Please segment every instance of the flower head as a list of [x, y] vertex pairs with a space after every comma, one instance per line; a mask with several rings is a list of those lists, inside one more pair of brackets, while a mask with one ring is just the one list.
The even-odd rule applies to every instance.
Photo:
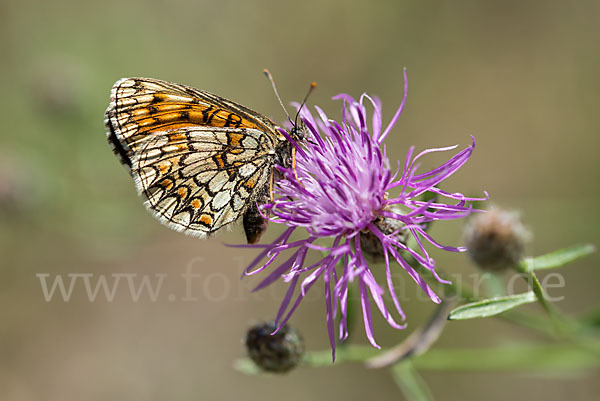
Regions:
[[[442, 301], [404, 258], [409, 255], [442, 282], [435, 272], [435, 263], [424, 247], [425, 241], [444, 250], [461, 252], [466, 249], [439, 245], [424, 229], [430, 221], [455, 219], [467, 216], [473, 210], [465, 203], [471, 199], [459, 193], [449, 193], [436, 186], [457, 171], [469, 158], [475, 146], [474, 142], [438, 167], [426, 172], [419, 172], [419, 159], [429, 153], [451, 150], [457, 147], [429, 149], [414, 155], [414, 148], [410, 148], [404, 162], [393, 172], [382, 144], [401, 114], [406, 100], [406, 73], [404, 97], [390, 124], [383, 128], [380, 100], [363, 94], [358, 101], [344, 93], [333, 98], [343, 101], [341, 123], [330, 119], [316, 106], [316, 117], [304, 107], [300, 115], [307, 128], [307, 136], [301, 145], [294, 144], [297, 149], [295, 169], [278, 167], [284, 177], [274, 189], [275, 199], [261, 208], [271, 221], [289, 226], [272, 244], [251, 246], [265, 248], [244, 272], [249, 276], [266, 270], [287, 251], [293, 250], [290, 256], [269, 272], [255, 290], [261, 289], [281, 278], [290, 286], [281, 304], [275, 321], [279, 328], [284, 326], [312, 286], [322, 277], [325, 284], [326, 319], [331, 347], [335, 353], [335, 337], [334, 319], [339, 315], [338, 337], [343, 340], [348, 336], [347, 319], [348, 287], [357, 280], [367, 338], [373, 346], [378, 347], [373, 335], [371, 309], [371, 299], [392, 328], [403, 329], [405, 325], [395, 320], [383, 299], [384, 289], [374, 278], [371, 265], [367, 262], [367, 256], [380, 255], [385, 265], [387, 287], [400, 322], [406, 320], [392, 284], [391, 261], [395, 260], [435, 303]], [[321, 251], [324, 257], [309, 266], [305, 261], [309, 250]], [[308, 235], [302, 240], [291, 240], [292, 233], [304, 227]], [[417, 244], [414, 250], [405, 244], [410, 235]], [[447, 203], [435, 201], [436, 196], [448, 199]], [[373, 109], [370, 121], [367, 110], [369, 104]], [[429, 200], [422, 199], [425, 193], [434, 196]]]
[[303, 339], [299, 332], [294, 328], [288, 325], [281, 327], [276, 334], [272, 335], [273, 331], [279, 327], [273, 322], [264, 322], [253, 326], [247, 331], [246, 335], [245, 342], [249, 356], [259, 368], [267, 372], [280, 373], [284, 373], [296, 367], [301, 361], [304, 351], [304, 344]]
[[470, 219], [466, 226], [463, 237], [468, 249], [468, 254], [477, 266], [484, 270], [495, 272], [500, 272], [508, 268], [514, 267], [522, 260], [526, 242], [530, 239], [531, 234], [522, 223], [518, 212], [505, 210], [497, 208], [493, 208], [487, 212]]

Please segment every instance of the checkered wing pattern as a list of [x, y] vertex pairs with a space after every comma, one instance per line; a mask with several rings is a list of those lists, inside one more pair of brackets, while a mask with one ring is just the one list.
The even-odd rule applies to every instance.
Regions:
[[144, 197], [146, 207], [164, 223], [172, 228], [202, 237], [214, 232], [238, 219], [247, 208], [250, 202], [256, 199], [257, 190], [267, 185], [271, 171], [272, 146], [263, 132], [255, 129], [223, 129], [207, 127], [187, 127], [174, 131], [158, 133], [141, 143], [138, 151], [132, 161], [132, 172], [138, 192]]
[[115, 153], [128, 168], [135, 181], [138, 192], [144, 197], [146, 206], [159, 220], [173, 229], [204, 238], [236, 220], [265, 192], [268, 186], [277, 147], [284, 139], [271, 120], [243, 106], [212, 94], [189, 87], [147, 78], [127, 78], [119, 81], [113, 86], [110, 103], [105, 116], [108, 139]]

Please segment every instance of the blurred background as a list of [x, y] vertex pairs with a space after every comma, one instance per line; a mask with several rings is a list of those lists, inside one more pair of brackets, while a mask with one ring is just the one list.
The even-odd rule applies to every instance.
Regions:
[[[385, 121], [392, 117], [402, 97], [402, 69], [406, 66], [410, 84], [405, 112], [387, 140], [388, 155], [394, 164], [413, 144], [419, 149], [469, 143], [473, 133], [478, 145], [470, 162], [445, 185], [445, 189], [476, 195], [488, 190], [495, 204], [519, 210], [535, 236], [527, 252], [536, 255], [579, 242], [598, 243], [600, 228], [598, 200], [600, 128], [600, 3], [591, 0], [574, 2], [390, 1], [131, 1], [82, 2], [73, 0], [0, 2], [0, 117], [3, 123], [0, 140], [0, 400], [104, 400], [281, 399], [402, 399], [389, 374], [345, 363], [325, 370], [301, 368], [283, 377], [247, 377], [233, 370], [233, 362], [245, 352], [241, 342], [248, 325], [274, 317], [285, 287], [282, 283], [260, 293], [250, 293], [258, 278], [238, 278], [256, 252], [227, 249], [223, 244], [244, 242], [241, 227], [204, 242], [164, 228], [144, 210], [131, 179], [107, 145], [102, 120], [113, 81], [128, 76], [154, 77], [204, 89], [239, 102], [282, 123], [285, 116], [261, 71], [271, 69], [285, 103], [302, 99], [312, 80], [319, 84], [309, 103], [321, 105], [332, 117], [339, 117], [340, 105], [329, 98], [342, 91], [358, 97], [364, 91], [382, 98]], [[422, 373], [439, 400], [590, 399], [600, 392], [598, 372], [550, 377], [525, 371], [515, 373], [430, 371]], [[537, 335], [499, 320], [451, 322], [435, 347], [450, 348], [499, 346], [518, 339], [538, 340]], [[68, 274], [90, 275], [93, 286], [100, 275], [135, 275], [137, 287], [145, 274], [153, 285], [165, 277], [155, 301], [145, 292], [134, 302], [124, 277], [111, 302], [101, 292], [92, 303], [79, 280], [67, 302], [57, 293], [47, 302], [41, 285], [45, 276], [49, 287], [59, 274], [69, 286]], [[564, 311], [583, 316], [598, 305], [598, 254], [561, 271], [566, 285], [550, 294], [566, 297], [556, 305]], [[398, 343], [427, 318], [434, 308], [398, 268], [397, 275], [410, 328], [398, 333], [380, 319], [375, 322], [378, 342], [386, 347]], [[303, 332], [308, 350], [328, 348], [322, 286], [316, 286], [296, 314], [292, 323]], [[465, 255], [433, 253], [440, 268], [467, 281], [475, 271]], [[432, 234], [443, 244], [460, 245], [463, 222], [433, 225]], [[181, 275], [187, 270], [199, 275], [188, 289]], [[362, 327], [357, 325], [352, 342], [367, 344]], [[264, 241], [274, 238], [281, 230], [272, 226]], [[424, 168], [443, 160], [435, 157], [425, 160]]]

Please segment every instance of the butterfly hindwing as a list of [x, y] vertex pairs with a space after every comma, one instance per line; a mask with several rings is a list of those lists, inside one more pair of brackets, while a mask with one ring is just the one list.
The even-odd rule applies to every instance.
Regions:
[[258, 192], [268, 183], [273, 155], [272, 149], [265, 140], [265, 133], [259, 130], [242, 128], [232, 129], [205, 127], [185, 127], [174, 131], [158, 132], [141, 142], [133, 158], [131, 171], [138, 191], [145, 200], [146, 207], [162, 222], [174, 229], [198, 236], [203, 237], [216, 231], [240, 217], [256, 199]]

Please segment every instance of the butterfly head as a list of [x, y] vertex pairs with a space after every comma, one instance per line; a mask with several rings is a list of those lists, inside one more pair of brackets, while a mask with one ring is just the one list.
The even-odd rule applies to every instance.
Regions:
[[267, 78], [271, 84], [276, 97], [285, 113], [292, 127], [289, 134], [292, 139], [297, 142], [301, 142], [307, 137], [306, 132], [306, 126], [300, 117], [300, 113], [304, 107], [309, 96], [316, 87], [316, 82], [312, 82], [310, 87], [305, 97], [297, 111], [295, 118], [292, 120], [282, 102], [276, 87], [273, 77], [269, 70], [265, 69], [264, 72]]
[[302, 142], [306, 139], [307, 135], [307, 128], [303, 121], [299, 119], [293, 124], [293, 125], [290, 131], [289, 132], [292, 139], [297, 142]]

